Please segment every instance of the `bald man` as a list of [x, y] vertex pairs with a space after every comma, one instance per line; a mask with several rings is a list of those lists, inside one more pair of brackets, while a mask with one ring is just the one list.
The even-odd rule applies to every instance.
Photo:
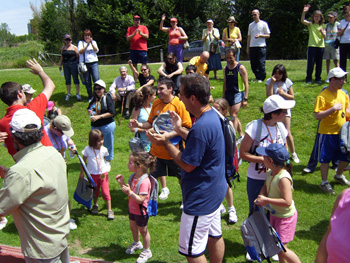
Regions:
[[197, 67], [197, 71], [196, 72], [201, 75], [207, 77], [205, 78], [209, 79], [208, 61], [210, 55], [209, 52], [205, 51], [203, 51], [200, 56], [196, 56], [194, 57], [189, 61], [189, 65], [194, 65]]

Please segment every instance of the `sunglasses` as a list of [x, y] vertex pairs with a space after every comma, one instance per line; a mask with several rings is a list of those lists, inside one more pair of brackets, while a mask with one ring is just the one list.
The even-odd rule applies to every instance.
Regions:
[[175, 58], [169, 58], [168, 56], [167, 60], [173, 60]]
[[65, 39], [65, 41], [72, 41], [72, 39], [67, 39], [69, 38]]
[[96, 90], [94, 91], [99, 91], [105, 88], [96, 87], [98, 88], [93, 88]]
[[147, 69], [141, 69], [142, 73], [144, 71], [147, 71]]

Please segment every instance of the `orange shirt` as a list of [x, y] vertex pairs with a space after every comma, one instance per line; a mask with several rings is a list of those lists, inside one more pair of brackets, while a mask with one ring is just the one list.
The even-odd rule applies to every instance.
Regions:
[[171, 28], [169, 30], [169, 45], [176, 45], [180, 44], [179, 38], [181, 37], [181, 33], [179, 29], [178, 28], [174, 30], [175, 29]]

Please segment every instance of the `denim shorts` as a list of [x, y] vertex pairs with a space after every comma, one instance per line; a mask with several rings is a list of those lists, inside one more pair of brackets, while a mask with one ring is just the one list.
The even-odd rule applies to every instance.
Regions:
[[147, 51], [137, 50], [130, 50], [130, 59], [131, 59], [133, 64], [142, 63], [148, 63], [148, 53]]
[[245, 94], [245, 92], [243, 91], [241, 92], [240, 92], [232, 94], [225, 94], [225, 97], [231, 107], [232, 106], [242, 102], [244, 98]]

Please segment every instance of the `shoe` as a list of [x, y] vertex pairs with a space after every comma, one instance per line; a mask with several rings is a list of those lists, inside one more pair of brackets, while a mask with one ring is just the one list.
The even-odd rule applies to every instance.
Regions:
[[126, 251], [126, 254], [133, 254], [136, 250], [143, 249], [143, 246], [141, 242], [136, 242], [138, 243], [133, 242], [128, 248]]
[[143, 250], [138, 258], [136, 262], [139, 263], [143, 263], [148, 262], [146, 261], [152, 257], [152, 253], [149, 249], [148, 251], [144, 250]]
[[130, 117], [129, 111], [126, 111], [125, 115], [125, 119], [129, 119]]
[[307, 167], [303, 169], [303, 172], [306, 173], [312, 173], [313, 171]]
[[91, 212], [93, 215], [97, 215], [98, 213], [98, 205], [93, 205]]
[[226, 209], [222, 203], [220, 206], [220, 213], [222, 214], [226, 213]]
[[73, 96], [71, 94], [67, 94], [65, 97], [65, 101], [69, 101], [71, 96]]
[[79, 101], [82, 99], [80, 94], [76, 94], [76, 99]]
[[229, 217], [229, 223], [231, 224], [235, 224], [238, 220], [235, 208], [233, 205], [232, 207], [230, 207], [228, 211]]
[[327, 182], [328, 183], [322, 184], [320, 184], [320, 188], [326, 193], [333, 194], [335, 194], [334, 190], [333, 190], [331, 185]]
[[183, 210], [183, 201], [180, 206], [180, 210]]
[[216, 76], [215, 75], [214, 80], [218, 80], [218, 77]]
[[274, 261], [279, 261], [279, 257], [278, 254], [275, 255], [270, 258]]
[[74, 220], [74, 219], [71, 218], [69, 224], [69, 226], [70, 230], [74, 230], [77, 229], [77, 226]]
[[110, 210], [110, 211], [107, 212], [107, 219], [110, 220], [114, 220], [114, 212]]
[[329, 79], [327, 78], [325, 82], [328, 83], [329, 83]]
[[248, 252], [246, 254], [246, 260], [250, 262], [254, 262], [253, 261], [250, 256]]
[[161, 189], [161, 194], [159, 195], [159, 199], [164, 200], [165, 200], [169, 197], [168, 196], [170, 193], [169, 189], [166, 187]]
[[349, 182], [343, 174], [342, 176], [338, 177], [339, 176], [334, 176], [334, 180], [338, 182], [343, 185], [348, 186], [350, 186], [350, 180]]
[[291, 154], [291, 158], [293, 161], [294, 162], [298, 164], [299, 162], [300, 164], [300, 161], [296, 153], [295, 152]]
[[324, 83], [320, 80], [317, 80], [316, 83], [317, 84], [321, 84]]
[[8, 221], [6, 217], [2, 217], [0, 223], [0, 230], [2, 230], [6, 225]]
[[242, 136], [238, 136], [240, 137], [236, 140], [236, 144], [237, 146], [240, 145], [244, 137], [244, 135]]
[[259, 83], [260, 83], [264, 82], [261, 80], [256, 81]]
[[307, 84], [311, 84], [311, 80], [306, 80], [305, 83]]

